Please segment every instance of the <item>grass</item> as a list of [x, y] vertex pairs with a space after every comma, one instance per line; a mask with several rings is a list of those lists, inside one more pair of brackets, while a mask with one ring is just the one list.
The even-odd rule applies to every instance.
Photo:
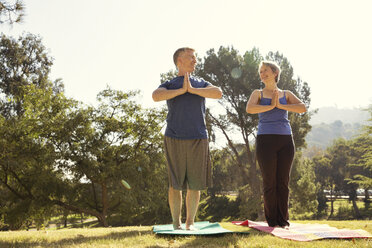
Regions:
[[[325, 240], [309, 242], [300, 242], [281, 239], [268, 234], [244, 227], [239, 227], [227, 222], [221, 223], [224, 228], [239, 231], [249, 231], [249, 234], [228, 234], [217, 236], [162, 236], [153, 234], [150, 226], [138, 226], [107, 228], [82, 228], [36, 231], [20, 231], [0, 232], [0, 247], [28, 248], [45, 247], [71, 247], [75, 248], [90, 247], [173, 247], [281, 247], [306, 247], [321, 248], [330, 247], [334, 248], [343, 247], [372, 247], [372, 239], [338, 240]], [[359, 229], [364, 229], [372, 234], [372, 221], [293, 221], [297, 223], [321, 223], [340, 228]]]
[[[352, 203], [347, 199], [335, 199], [333, 205], [334, 203], [334, 211], [337, 212], [337, 210], [341, 207], [345, 207], [352, 208]], [[363, 201], [361, 200], [360, 200], [356, 201], [356, 202], [359, 209], [363, 209], [365, 205]], [[331, 206], [331, 202], [329, 201], [327, 201], [327, 203], [329, 211], [330, 211]]]
[[[354, 210], [351, 202], [347, 199], [336, 199], [334, 202], [334, 213], [333, 217], [330, 218], [334, 219], [341, 220], [346, 220], [355, 218], [354, 215]], [[365, 207], [365, 203], [360, 199], [356, 202], [360, 212], [365, 219], [371, 219], [372, 217], [372, 210], [370, 206], [367, 210]], [[329, 200], [327, 203], [328, 208], [327, 209], [327, 218], [330, 214], [331, 208], [331, 203]]]

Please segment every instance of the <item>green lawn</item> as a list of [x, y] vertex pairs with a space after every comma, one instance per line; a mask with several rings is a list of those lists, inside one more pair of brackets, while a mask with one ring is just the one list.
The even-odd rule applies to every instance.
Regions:
[[[333, 204], [334, 204], [334, 212], [333, 219], [344, 220], [356, 218], [354, 216], [354, 211], [352, 205], [352, 204], [349, 200], [345, 199], [336, 199]], [[359, 200], [356, 202], [360, 212], [364, 218], [368, 219], [372, 219], [372, 211], [371, 206], [369, 209], [365, 209], [365, 204], [363, 200]], [[331, 203], [329, 200], [327, 203], [328, 206], [327, 211], [327, 216], [331, 215], [330, 214], [331, 208]]]
[[[230, 223], [226, 222], [221, 224], [224, 228], [240, 231], [249, 231], [249, 234], [228, 234], [217, 236], [161, 236], [153, 234], [150, 226], [140, 226], [105, 228], [83, 228], [54, 230], [32, 231], [20, 231], [0, 232], [0, 247], [17, 247], [21, 248], [36, 247], [142, 247], [244, 247], [308, 247], [321, 248], [330, 247], [334, 248], [341, 247], [372, 247], [372, 239], [366, 240], [362, 239], [348, 240], [325, 240], [309, 242], [304, 242], [290, 241], [278, 238], [268, 234], [244, 227], [235, 226]], [[324, 223], [339, 228], [362, 229], [372, 233], [372, 221], [294, 221], [298, 223]]]

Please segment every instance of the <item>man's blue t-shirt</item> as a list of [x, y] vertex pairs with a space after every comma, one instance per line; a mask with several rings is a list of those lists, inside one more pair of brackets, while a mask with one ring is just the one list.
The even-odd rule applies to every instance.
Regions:
[[[171, 99], [167, 100], [168, 111], [167, 120], [167, 125], [165, 135], [166, 136], [178, 139], [204, 139], [208, 138], [205, 121], [205, 98], [188, 92]], [[182, 88], [184, 79], [184, 76], [179, 76], [160, 85], [159, 88], [164, 88], [171, 90]], [[204, 88], [212, 84], [202, 79], [190, 76], [190, 82], [193, 88]]]

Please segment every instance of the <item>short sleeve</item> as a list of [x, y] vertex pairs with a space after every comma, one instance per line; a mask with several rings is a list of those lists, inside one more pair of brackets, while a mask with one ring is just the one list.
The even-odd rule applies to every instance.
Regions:
[[210, 82], [206, 81], [204, 81], [204, 87], [212, 86], [212, 84]]
[[200, 82], [201, 82], [204, 88], [210, 86], [211, 86], [213, 85], [209, 82], [201, 78], [195, 78]]
[[158, 86], [160, 87], [157, 88], [164, 88], [168, 89], [169, 83], [171, 81], [167, 81], [165, 82]]

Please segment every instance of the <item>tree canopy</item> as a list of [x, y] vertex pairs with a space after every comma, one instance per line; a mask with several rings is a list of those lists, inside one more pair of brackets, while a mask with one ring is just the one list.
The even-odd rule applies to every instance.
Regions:
[[23, 21], [24, 15], [25, 7], [24, 3], [20, 0], [18, 0], [11, 2], [3, 0], [0, 0], [0, 24], [8, 23], [9, 24], [18, 23]]

